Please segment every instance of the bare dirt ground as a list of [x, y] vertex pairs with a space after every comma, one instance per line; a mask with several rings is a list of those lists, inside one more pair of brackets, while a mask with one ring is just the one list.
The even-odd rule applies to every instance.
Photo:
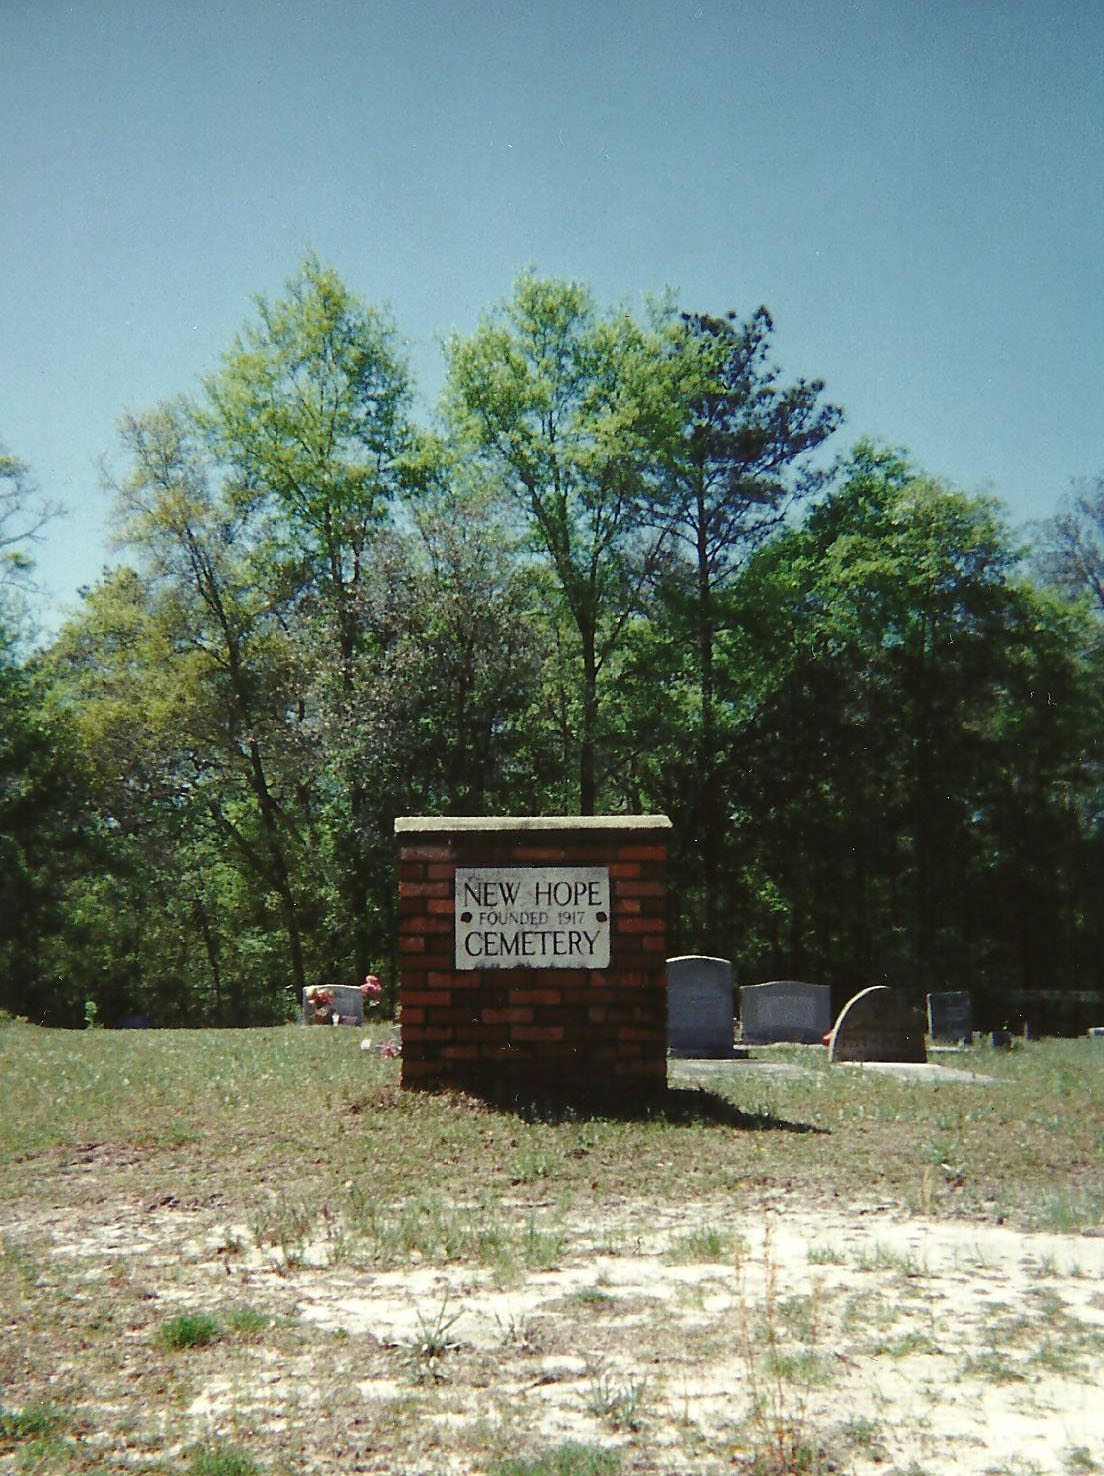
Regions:
[[[233, 1441], [270, 1472], [483, 1473], [507, 1455], [535, 1454], [569, 1440], [618, 1450], [624, 1472], [685, 1473], [803, 1470], [898, 1473], [1089, 1473], [1104, 1469], [1104, 1237], [1022, 1233], [1001, 1225], [904, 1218], [886, 1205], [803, 1205], [778, 1194], [734, 1215], [724, 1201], [658, 1208], [640, 1198], [581, 1215], [531, 1196], [501, 1205], [502, 1216], [538, 1242], [527, 1264], [374, 1264], [339, 1225], [320, 1223], [311, 1234], [276, 1247], [218, 1206], [100, 1199], [91, 1161], [84, 1207], [0, 1213], [7, 1254], [23, 1256], [25, 1294], [2, 1310], [4, 1403], [48, 1393], [75, 1414], [67, 1470], [178, 1471], [197, 1441]], [[170, 1352], [158, 1344], [158, 1329], [181, 1312], [211, 1313], [221, 1330], [209, 1345]], [[0, 1469], [20, 1470], [18, 1450], [0, 1456]]]

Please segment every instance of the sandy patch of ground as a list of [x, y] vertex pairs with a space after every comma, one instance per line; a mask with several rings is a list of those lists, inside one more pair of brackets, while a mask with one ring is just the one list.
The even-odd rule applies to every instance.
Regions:
[[[740, 1469], [757, 1451], [805, 1444], [846, 1472], [1083, 1474], [1104, 1468], [1104, 1238], [1022, 1233], [1001, 1225], [900, 1218], [887, 1207], [815, 1208], [776, 1200], [758, 1212], [734, 1214], [721, 1202], [660, 1209], [639, 1200], [580, 1217], [534, 1201], [501, 1206], [502, 1219], [550, 1238], [536, 1265], [408, 1264], [382, 1268], [341, 1227], [325, 1226], [288, 1253], [199, 1207], [89, 1205], [85, 1210], [0, 1221], [8, 1245], [22, 1243], [85, 1289], [72, 1295], [71, 1346], [58, 1350], [58, 1383], [80, 1388], [89, 1443], [106, 1446], [125, 1428], [130, 1451], [172, 1456], [205, 1436], [232, 1436], [262, 1459], [307, 1472], [481, 1472], [503, 1451], [536, 1450], [567, 1439], [621, 1447], [625, 1472], [710, 1473]], [[172, 1412], [151, 1408], [137, 1381], [160, 1324], [182, 1310], [207, 1310], [222, 1319], [245, 1306], [270, 1319], [269, 1330], [162, 1360], [161, 1384], [172, 1381]], [[80, 1336], [81, 1317], [104, 1316], [104, 1298], [120, 1302], [121, 1354], [110, 1376]], [[30, 1337], [14, 1316], [7, 1333]], [[18, 1376], [4, 1401], [19, 1399]]]

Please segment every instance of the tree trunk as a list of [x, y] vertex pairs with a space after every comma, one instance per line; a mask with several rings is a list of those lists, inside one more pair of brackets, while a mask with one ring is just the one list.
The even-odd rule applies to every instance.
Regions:
[[580, 633], [582, 638], [584, 678], [582, 724], [579, 761], [579, 807], [581, 815], [594, 815], [597, 798], [596, 759], [598, 702], [597, 695], [597, 665], [595, 631], [592, 624], [581, 624]]

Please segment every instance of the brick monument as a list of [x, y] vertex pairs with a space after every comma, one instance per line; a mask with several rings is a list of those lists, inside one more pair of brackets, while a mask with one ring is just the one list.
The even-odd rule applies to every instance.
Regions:
[[402, 1082], [405, 1088], [453, 1087], [502, 1101], [610, 1106], [631, 1112], [659, 1101], [666, 1092], [666, 863], [670, 820], [655, 815], [583, 817], [409, 817], [394, 822], [399, 854], [399, 928]]

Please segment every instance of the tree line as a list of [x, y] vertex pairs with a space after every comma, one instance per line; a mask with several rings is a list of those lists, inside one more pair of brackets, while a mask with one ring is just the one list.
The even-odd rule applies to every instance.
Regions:
[[732, 957], [741, 981], [793, 976], [833, 984], [843, 996], [870, 983], [969, 989], [998, 1024], [1013, 1013], [1015, 990], [1102, 988], [1104, 871], [1101, 754], [1104, 483], [1087, 487], [1041, 531], [1029, 560], [995, 499], [964, 494], [928, 476], [902, 451], [868, 442], [836, 450], [843, 415], [818, 379], [786, 379], [774, 360], [771, 316], [602, 309], [583, 285], [523, 274], [507, 302], [446, 344], [446, 388], [431, 427], [415, 420], [412, 385], [395, 326], [316, 260], [306, 259], [277, 301], [264, 300], [197, 393], [126, 416], [119, 427], [123, 469], [112, 488], [118, 561], [82, 597], [80, 608], [45, 647], [26, 641], [17, 600], [30, 538], [45, 513], [19, 460], [0, 458], [0, 876], [0, 1007], [51, 1024], [80, 1024], [88, 1001], [107, 1022], [136, 1012], [164, 1025], [265, 1023], [285, 1018], [303, 986], [379, 975], [395, 990], [393, 818], [405, 814], [667, 812], [673, 821], [670, 948]]

